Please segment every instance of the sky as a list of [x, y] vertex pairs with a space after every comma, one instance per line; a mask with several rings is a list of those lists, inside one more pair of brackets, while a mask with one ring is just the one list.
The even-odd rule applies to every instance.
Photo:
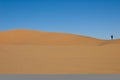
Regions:
[[76, 34], [81, 35], [88, 36], [101, 39], [110, 39], [110, 35], [113, 34], [116, 39], [120, 38], [120, 0], [0, 0], [0, 31], [16, 29], [28, 29], [44, 31], [51, 32], [62, 32]]

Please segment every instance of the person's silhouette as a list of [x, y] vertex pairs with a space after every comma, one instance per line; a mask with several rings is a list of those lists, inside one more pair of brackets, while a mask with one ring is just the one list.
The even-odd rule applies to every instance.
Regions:
[[111, 40], [113, 40], [113, 35], [111, 35]]

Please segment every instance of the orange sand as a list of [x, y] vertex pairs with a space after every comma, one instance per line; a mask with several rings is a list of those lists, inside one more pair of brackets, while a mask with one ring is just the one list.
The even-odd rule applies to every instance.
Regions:
[[115, 40], [111, 41], [107, 40], [101, 40], [97, 39], [78, 35], [63, 33], [57, 33], [43, 32], [27, 30], [12, 30], [10, 31], [0, 32], [0, 74], [120, 74], [120, 40]]

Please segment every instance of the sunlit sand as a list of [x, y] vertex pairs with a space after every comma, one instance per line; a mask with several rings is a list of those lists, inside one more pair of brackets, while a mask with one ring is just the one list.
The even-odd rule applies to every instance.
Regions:
[[116, 74], [120, 73], [120, 40], [111, 40], [113, 41], [105, 40], [101, 40], [93, 38], [76, 35], [72, 34], [62, 33], [55, 33], [43, 32], [28, 30], [12, 30], [10, 31], [0, 32], [0, 74]]

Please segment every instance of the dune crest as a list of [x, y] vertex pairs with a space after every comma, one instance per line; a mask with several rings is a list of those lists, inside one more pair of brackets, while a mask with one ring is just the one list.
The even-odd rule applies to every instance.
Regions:
[[82, 45], [80, 44], [87, 45], [96, 45], [104, 41], [97, 39], [83, 36], [71, 34], [64, 33], [48, 32], [44, 32], [32, 30], [28, 30], [18, 29], [16, 30], [12, 30], [8, 31], [0, 32], [0, 44], [37, 44], [52, 45]]
[[37, 45], [88, 45], [92, 46], [93, 45], [102, 46], [110, 44], [120, 44], [120, 40], [119, 39], [117, 40], [102, 40], [98, 39], [85, 36], [78, 35], [65, 33], [49, 32], [47, 32], [32, 30], [16, 29], [17, 30], [12, 30], [0, 32], [0, 44], [19, 44], [23, 45], [21, 44]]

